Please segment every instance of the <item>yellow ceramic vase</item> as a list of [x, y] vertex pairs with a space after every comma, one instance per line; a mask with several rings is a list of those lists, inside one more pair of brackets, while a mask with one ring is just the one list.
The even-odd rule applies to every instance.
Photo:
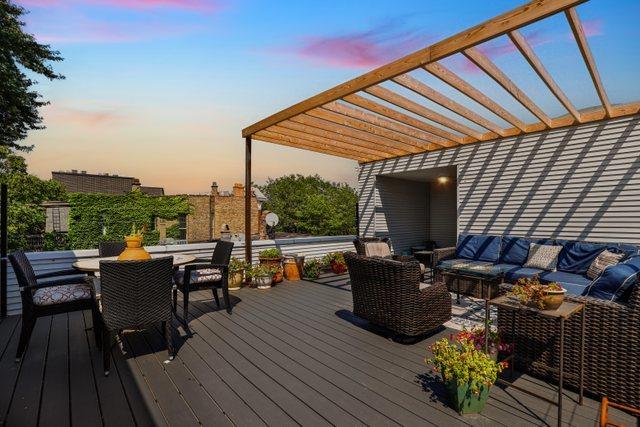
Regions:
[[126, 236], [125, 239], [126, 247], [124, 251], [119, 255], [118, 260], [145, 260], [152, 259], [150, 255], [142, 246], [142, 237], [138, 236]]

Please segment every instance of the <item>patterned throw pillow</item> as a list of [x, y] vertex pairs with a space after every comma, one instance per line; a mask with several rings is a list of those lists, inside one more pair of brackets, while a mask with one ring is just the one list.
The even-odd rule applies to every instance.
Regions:
[[603, 250], [594, 260], [591, 264], [587, 272], [587, 276], [591, 279], [596, 279], [602, 272], [605, 268], [609, 266], [618, 264], [619, 262], [625, 255], [611, 252], [607, 250]]
[[555, 271], [557, 264], [559, 255], [563, 247], [559, 245], [544, 245], [535, 243], [531, 243], [530, 246], [528, 258], [524, 266], [527, 268], [536, 268], [549, 271]]

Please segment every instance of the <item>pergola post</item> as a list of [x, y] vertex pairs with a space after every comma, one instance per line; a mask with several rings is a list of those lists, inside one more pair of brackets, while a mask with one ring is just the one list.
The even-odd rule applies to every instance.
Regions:
[[8, 187], [6, 183], [0, 184], [0, 317], [7, 317], [7, 274], [8, 266], [7, 262], [8, 242], [8, 235], [7, 230], [8, 222], [7, 218], [8, 210]]
[[251, 226], [251, 203], [252, 199], [251, 176], [251, 157], [252, 139], [250, 135], [245, 138], [245, 261], [251, 263], [252, 261], [252, 244], [251, 237], [252, 233]]

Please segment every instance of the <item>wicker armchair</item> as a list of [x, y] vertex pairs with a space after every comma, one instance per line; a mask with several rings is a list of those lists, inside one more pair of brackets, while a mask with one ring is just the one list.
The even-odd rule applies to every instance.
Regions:
[[396, 256], [393, 260], [375, 257], [369, 258], [347, 251], [344, 255], [347, 264], [351, 281], [353, 300], [353, 311], [355, 315], [364, 319], [375, 325], [384, 327], [400, 336], [415, 337], [435, 329], [451, 319], [451, 298], [444, 284], [424, 285], [420, 283], [421, 270], [418, 261], [411, 257]]
[[110, 350], [112, 346], [113, 331], [119, 332], [124, 329], [137, 329], [160, 322], [165, 335], [169, 359], [173, 359], [174, 353], [171, 331], [172, 307], [171, 300], [173, 265], [172, 256], [139, 261], [100, 261], [100, 301], [101, 321], [99, 325], [102, 336], [102, 343], [104, 370], [105, 375], [109, 375], [110, 359]]
[[104, 241], [99, 243], [98, 251], [99, 253], [99, 257], [111, 257], [118, 256], [125, 250], [126, 246], [125, 242], [121, 241]]
[[198, 263], [186, 265], [183, 271], [177, 270], [174, 275], [174, 279], [176, 286], [173, 291], [173, 309], [175, 314], [177, 306], [177, 291], [180, 290], [183, 294], [183, 316], [184, 322], [186, 325], [188, 314], [189, 291], [204, 288], [211, 288], [215, 300], [218, 307], [221, 307], [217, 290], [221, 287], [227, 311], [231, 315], [232, 309], [229, 294], [228, 285], [229, 265], [234, 244], [233, 242], [220, 240], [216, 243], [210, 263]]
[[[8, 255], [19, 285], [22, 305], [21, 332], [15, 360], [20, 360], [27, 346], [37, 319], [39, 317], [81, 310], [92, 310], [95, 325], [97, 318], [97, 308], [91, 293], [91, 285], [86, 282], [86, 274], [74, 269], [63, 270], [36, 275], [30, 262], [23, 251], [17, 251]], [[41, 280], [62, 276], [68, 277], [55, 280], [41, 281]]]
[[[640, 408], [640, 286], [634, 286], [626, 303], [619, 303], [589, 297], [568, 295], [566, 299], [570, 301], [582, 302], [586, 304], [586, 320], [584, 370], [584, 386], [587, 391], [599, 396], [606, 396], [611, 400]], [[524, 312], [517, 312], [515, 320], [515, 349], [517, 357], [521, 360], [531, 360], [535, 363], [524, 363], [517, 368], [535, 375], [557, 380], [557, 374], [550, 375], [541, 365], [558, 367], [559, 343], [554, 329], [558, 326], [553, 320], [528, 315]], [[565, 355], [564, 368], [566, 373], [565, 382], [577, 388], [578, 384], [581, 316], [573, 316], [565, 324]], [[512, 332], [511, 313], [498, 309], [498, 328], [503, 337], [510, 337]], [[510, 290], [511, 285], [502, 285], [502, 291]]]

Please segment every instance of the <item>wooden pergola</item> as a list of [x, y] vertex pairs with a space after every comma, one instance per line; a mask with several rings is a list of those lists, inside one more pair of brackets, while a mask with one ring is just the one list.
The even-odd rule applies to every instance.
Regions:
[[[635, 114], [640, 111], [640, 102], [613, 105], [608, 98], [575, 7], [588, 0], [537, 0], [526, 4], [318, 94], [274, 114], [242, 130], [246, 145], [246, 186], [245, 227], [247, 259], [251, 260], [250, 192], [251, 182], [251, 141], [258, 140], [350, 159], [363, 163], [475, 143]], [[559, 13], [566, 17], [599, 99], [599, 105], [579, 111], [558, 85], [520, 31], [521, 28]], [[478, 46], [503, 35], [508, 36], [519, 52], [568, 113], [562, 116], [550, 117], [509, 78]], [[528, 124], [439, 62], [455, 54], [462, 54], [499, 85], [539, 121]], [[504, 128], [407, 74], [420, 68], [482, 106], [512, 126]], [[381, 85], [389, 80], [477, 125], [478, 130], [429, 108]]]

